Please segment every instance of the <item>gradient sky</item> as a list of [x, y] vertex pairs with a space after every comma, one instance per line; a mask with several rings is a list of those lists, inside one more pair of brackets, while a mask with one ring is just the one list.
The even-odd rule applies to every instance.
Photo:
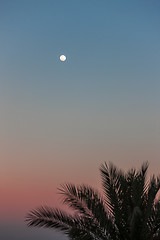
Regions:
[[[0, 176], [0, 239], [11, 240], [66, 239], [49, 230], [31, 229], [26, 228], [24, 217], [29, 210], [44, 204], [51, 206], [61, 206], [57, 188], [61, 183], [72, 182], [77, 184], [86, 183], [100, 189], [100, 179], [99, 168], [101, 163], [112, 161], [115, 165], [126, 170], [132, 167], [139, 167], [141, 163], [148, 160], [150, 164], [150, 173], [158, 174], [160, 170], [159, 158], [160, 154], [160, 67], [160, 1], [138, 0], [133, 1], [123, 0], [78, 0], [0, 0], [0, 114], [0, 157], [1, 161]], [[58, 59], [61, 54], [67, 55], [67, 61], [63, 63]]]

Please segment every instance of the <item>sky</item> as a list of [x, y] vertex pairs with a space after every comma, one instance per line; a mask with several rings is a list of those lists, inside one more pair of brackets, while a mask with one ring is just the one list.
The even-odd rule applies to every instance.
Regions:
[[[37, 207], [44, 205], [63, 208], [57, 188], [63, 183], [88, 184], [101, 191], [100, 165], [105, 162], [112, 162], [120, 168], [127, 170], [132, 167], [139, 168], [142, 163], [146, 161], [150, 163], [149, 174], [159, 174], [160, 140], [160, 80], [160, 14], [160, 1], [138, 0], [133, 1], [123, 0], [119, 1], [99, 0], [0, 0], [0, 111], [1, 115], [0, 122], [0, 193], [0, 239], [33, 240], [68, 239], [52, 230], [27, 228], [24, 220], [28, 211]], [[61, 54], [67, 55], [67, 60], [63, 63], [59, 59]]]

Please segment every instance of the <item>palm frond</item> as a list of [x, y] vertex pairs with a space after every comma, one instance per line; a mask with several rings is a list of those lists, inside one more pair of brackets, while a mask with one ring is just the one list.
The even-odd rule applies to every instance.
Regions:
[[88, 210], [84, 204], [80, 199], [80, 191], [79, 187], [77, 187], [73, 184], [63, 184], [62, 183], [61, 188], [58, 188], [59, 192], [62, 196], [63, 203], [68, 205], [71, 208], [76, 211], [80, 214], [90, 215]]
[[[115, 223], [118, 229], [119, 233], [119, 237], [121, 240], [122, 236], [124, 236], [128, 237], [128, 230], [126, 224], [126, 220], [124, 219], [124, 215], [122, 207], [124, 206], [124, 208], [127, 207], [127, 203], [124, 202], [124, 194], [126, 193], [126, 189], [127, 185], [124, 173], [123, 172], [118, 170], [114, 165], [110, 163], [109, 167], [106, 163], [103, 165], [101, 165], [100, 172], [101, 170], [102, 181], [105, 197], [105, 201], [108, 209], [115, 220]], [[125, 199], [126, 199], [127, 202], [127, 196]]]
[[[150, 222], [151, 221], [151, 217], [155, 216], [155, 214], [154, 210], [156, 202], [156, 198], [157, 194], [160, 189], [160, 179], [159, 177], [155, 178], [154, 174], [151, 179], [148, 187], [148, 191], [145, 197], [145, 201], [144, 214], [145, 214], [144, 218], [144, 222], [142, 229], [142, 234], [149, 234], [150, 230], [149, 225], [144, 223]], [[160, 212], [159, 215], [160, 217]]]
[[80, 221], [79, 220], [78, 217], [75, 217], [71, 215], [69, 215], [62, 211], [58, 209], [54, 209], [47, 207], [40, 207], [39, 209], [33, 210], [29, 212], [26, 218], [27, 223], [28, 221], [28, 226], [32, 226], [49, 228], [53, 228], [61, 231], [67, 234], [68, 234], [70, 229], [76, 224]]
[[76, 186], [72, 184], [67, 184], [65, 185], [61, 185], [60, 192], [63, 196], [63, 202], [68, 204], [71, 208], [75, 210], [80, 214], [82, 214], [82, 216], [89, 218], [87, 219], [92, 219], [92, 225], [93, 223], [102, 230], [100, 231], [106, 234], [107, 231], [112, 233], [115, 234], [115, 227], [113, 222], [111, 218], [108, 213], [107, 213], [104, 205], [103, 200], [96, 190], [86, 185], [78, 186]]

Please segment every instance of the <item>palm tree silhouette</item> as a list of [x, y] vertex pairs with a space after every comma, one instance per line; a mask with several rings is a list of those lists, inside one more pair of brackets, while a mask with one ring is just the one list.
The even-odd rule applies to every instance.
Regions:
[[153, 240], [160, 239], [160, 201], [157, 195], [160, 188], [160, 178], [153, 176], [147, 182], [146, 175], [148, 167], [148, 163], [144, 163], [139, 171], [131, 169], [126, 173], [123, 171], [116, 168], [111, 162], [108, 166], [105, 162], [100, 168], [101, 173], [104, 196], [102, 196], [92, 188], [86, 185], [75, 186], [74, 184], [63, 184], [59, 190], [62, 195], [64, 204], [66, 204], [73, 210], [73, 214], [53, 208], [47, 207], [41, 207], [29, 212], [26, 218], [29, 226], [51, 228], [57, 229], [67, 235], [69, 239], [84, 240]]

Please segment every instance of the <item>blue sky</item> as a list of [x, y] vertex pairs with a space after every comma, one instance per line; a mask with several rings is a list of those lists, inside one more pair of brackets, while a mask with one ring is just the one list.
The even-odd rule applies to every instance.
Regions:
[[[43, 236], [39, 230], [33, 231], [24, 229], [22, 225], [26, 211], [42, 202], [33, 194], [37, 187], [39, 197], [47, 203], [52, 202], [49, 198], [51, 190], [55, 193], [59, 183], [66, 181], [81, 183], [82, 177], [85, 182], [99, 186], [98, 168], [100, 163], [108, 159], [123, 168], [127, 168], [147, 160], [151, 161], [151, 171], [158, 174], [160, 129], [159, 125], [160, 117], [159, 108], [160, 96], [159, 92], [160, 86], [160, 14], [160, 2], [144, 0], [127, 1], [89, 0], [13, 0], [0, 0], [0, 103], [1, 117], [0, 126], [1, 136], [0, 140], [2, 165], [1, 180], [4, 185], [4, 192], [9, 195], [4, 196], [2, 210], [8, 212], [6, 219], [11, 229], [6, 240], [22, 238], [26, 240], [31, 239], [42, 239], [46, 235], [46, 239], [51, 239], [50, 232], [45, 231]], [[9, 208], [7, 201], [11, 197], [14, 190], [17, 194]], [[63, 63], [58, 59], [61, 54], [67, 55], [67, 61]], [[13, 220], [16, 212], [20, 212], [16, 220], [19, 224], [15, 224]], [[43, 196], [46, 186], [49, 195]], [[5, 214], [3, 213], [0, 220], [2, 223]], [[35, 185], [31, 186], [33, 180], [37, 181]], [[93, 168], [87, 173], [89, 165]], [[24, 193], [27, 199], [23, 198]], [[20, 228], [20, 233], [16, 230]], [[9, 209], [11, 213], [9, 217]]]

